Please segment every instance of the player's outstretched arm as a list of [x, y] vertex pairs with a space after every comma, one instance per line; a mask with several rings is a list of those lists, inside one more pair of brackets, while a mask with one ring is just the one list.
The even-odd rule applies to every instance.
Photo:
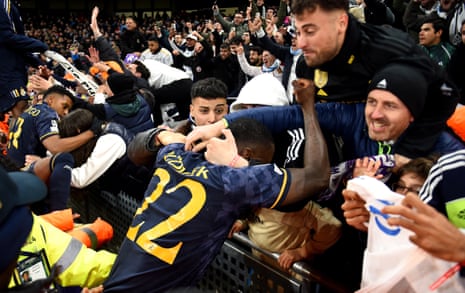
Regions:
[[305, 129], [305, 141], [304, 168], [295, 168], [289, 169], [292, 176], [292, 182], [287, 196], [283, 204], [287, 204], [305, 199], [322, 191], [327, 188], [329, 183], [330, 169], [327, 147], [319, 125], [314, 103], [315, 99], [314, 85], [312, 81], [307, 79], [296, 79], [293, 83], [297, 102], [300, 104], [303, 112]]

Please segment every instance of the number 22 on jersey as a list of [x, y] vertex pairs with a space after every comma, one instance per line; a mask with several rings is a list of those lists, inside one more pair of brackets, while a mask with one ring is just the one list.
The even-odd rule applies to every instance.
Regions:
[[136, 226], [131, 226], [127, 233], [127, 238], [139, 245], [143, 250], [152, 255], [169, 264], [173, 263], [183, 244], [182, 240], [174, 246], [166, 248], [159, 245], [153, 241], [177, 229], [188, 222], [200, 212], [206, 201], [206, 194], [205, 189], [202, 184], [191, 179], [185, 179], [172, 188], [165, 190], [165, 186], [170, 180], [170, 174], [164, 169], [159, 168], [155, 171], [154, 176], [158, 176], [160, 180], [155, 189], [149, 197], [146, 197], [141, 207], [136, 212], [135, 217], [148, 208], [149, 204], [154, 203], [161, 195], [168, 196], [181, 188], [186, 188], [191, 193], [191, 199], [176, 213], [144, 232], [139, 234], [139, 230], [144, 223], [142, 222]]

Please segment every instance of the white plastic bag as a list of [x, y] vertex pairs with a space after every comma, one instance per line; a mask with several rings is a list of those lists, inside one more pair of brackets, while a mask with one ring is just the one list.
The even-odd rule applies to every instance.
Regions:
[[401, 203], [403, 196], [392, 191], [383, 183], [373, 177], [361, 176], [348, 181], [347, 189], [357, 192], [366, 202], [366, 207], [370, 212], [370, 217], [368, 229], [368, 241], [364, 256], [361, 288], [358, 293], [373, 292], [379, 293], [386, 292], [400, 293], [407, 292], [416, 292], [420, 293], [431, 292], [465, 292], [465, 282], [457, 273], [447, 280], [436, 290], [430, 290], [430, 286], [434, 283], [447, 271], [457, 264], [445, 261], [433, 257], [409, 241], [412, 232], [401, 227], [390, 226], [386, 221], [389, 216], [381, 213], [382, 207], [386, 205], [396, 205]]

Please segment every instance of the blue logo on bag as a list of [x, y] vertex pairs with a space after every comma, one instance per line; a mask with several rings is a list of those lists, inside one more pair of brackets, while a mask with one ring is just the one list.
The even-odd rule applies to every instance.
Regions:
[[[369, 211], [375, 215], [375, 222], [379, 229], [386, 234], [391, 236], [395, 236], [399, 234], [402, 230], [398, 227], [393, 229], [383, 223], [384, 222], [389, 218], [390, 218], [390, 216], [381, 212], [377, 207], [370, 205], [369, 207]], [[393, 205], [393, 203], [388, 201], [382, 200], [377, 200], [380, 202], [385, 205]], [[381, 217], [385, 220], [383, 221], [378, 217]]]

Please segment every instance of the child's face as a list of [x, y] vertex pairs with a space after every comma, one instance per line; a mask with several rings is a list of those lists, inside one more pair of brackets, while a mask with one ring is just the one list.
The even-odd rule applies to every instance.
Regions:
[[424, 183], [425, 179], [421, 177], [414, 173], [407, 173], [400, 177], [400, 178], [398, 182], [395, 186], [394, 191], [398, 193], [404, 195], [408, 195], [406, 194], [411, 193], [417, 195], [418, 195], [421, 188]]

